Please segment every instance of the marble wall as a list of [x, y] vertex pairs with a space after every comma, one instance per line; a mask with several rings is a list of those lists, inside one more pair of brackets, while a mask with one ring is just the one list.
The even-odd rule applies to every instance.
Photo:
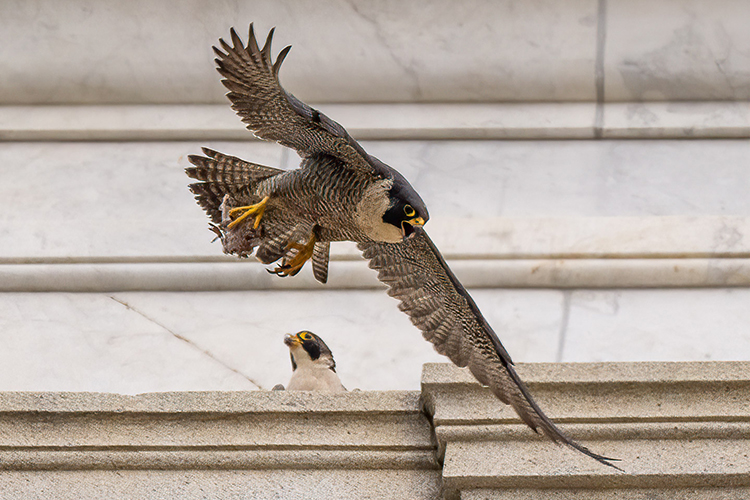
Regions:
[[[743, 219], [750, 216], [750, 176], [746, 175], [750, 144], [747, 140], [718, 140], [714, 141], [381, 141], [364, 143], [367, 150], [400, 170], [420, 192], [430, 209], [436, 238], [450, 244], [440, 233], [467, 230], [466, 237], [481, 238], [484, 253], [548, 254], [578, 252], [591, 254], [648, 253], [648, 246], [637, 241], [645, 238], [653, 250], [682, 248], [686, 252], [739, 252], [746, 248]], [[193, 200], [183, 168], [189, 165], [186, 155], [200, 152], [201, 143], [183, 142], [120, 143], [102, 142], [20, 142], [0, 144], [0, 157], [5, 175], [0, 186], [0, 258], [6, 262], [38, 259], [177, 258], [220, 256], [218, 245], [212, 245], [206, 217]], [[296, 155], [283, 153], [279, 146], [262, 142], [211, 142], [203, 144], [256, 162], [291, 168], [297, 165]], [[692, 217], [694, 238], [668, 217]], [[495, 233], [477, 230], [470, 220], [486, 220], [503, 218], [492, 223]], [[680, 243], [657, 242], [659, 231], [681, 239]], [[455, 246], [449, 253], [468, 253], [467, 247]], [[616, 227], [628, 239], [618, 241]], [[725, 216], [724, 222], [707, 218]]]
[[750, 4], [744, 0], [690, 1], [537, 0], [532, 2], [477, 0], [458, 2], [447, 0], [390, 1], [336, 0], [317, 2], [267, 0], [210, 2], [205, 0], [99, 1], [8, 0], [0, 3], [0, 59], [3, 67], [0, 103], [194, 103], [221, 102], [223, 91], [213, 70], [211, 46], [234, 25], [244, 35], [249, 22], [254, 21], [261, 38], [273, 26], [277, 27], [276, 49], [294, 44], [281, 76], [285, 86], [301, 98], [317, 102], [553, 101], [634, 100], [745, 100], [750, 98], [750, 56], [746, 49], [749, 41]]

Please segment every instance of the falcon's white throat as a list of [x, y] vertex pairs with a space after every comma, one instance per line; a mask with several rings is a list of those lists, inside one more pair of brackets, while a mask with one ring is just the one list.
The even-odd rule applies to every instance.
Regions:
[[383, 216], [390, 206], [390, 199], [388, 193], [393, 184], [393, 180], [387, 179], [372, 183], [365, 191], [360, 201], [357, 205], [354, 217], [355, 221], [366, 235], [374, 241], [393, 243], [399, 243], [402, 239], [402, 233], [401, 229], [393, 225], [383, 221]]
[[345, 390], [338, 376], [331, 368], [333, 363], [330, 356], [322, 355], [316, 360], [312, 360], [309, 355], [301, 345], [296, 345], [290, 348], [291, 353], [297, 366], [287, 386], [287, 390], [308, 391], [327, 391], [340, 392]]

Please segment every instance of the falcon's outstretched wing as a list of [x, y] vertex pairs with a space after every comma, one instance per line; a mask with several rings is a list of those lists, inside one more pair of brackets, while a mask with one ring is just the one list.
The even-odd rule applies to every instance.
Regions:
[[379, 280], [389, 286], [388, 294], [400, 301], [399, 309], [409, 315], [412, 323], [422, 331], [425, 338], [433, 343], [437, 352], [446, 356], [459, 367], [467, 367], [479, 382], [489, 387], [500, 400], [512, 406], [521, 419], [536, 432], [542, 431], [555, 442], [568, 445], [606, 465], [616, 468], [610, 459], [594, 453], [566, 436], [541, 410], [515, 371], [512, 360], [468, 293], [454, 275], [424, 229], [418, 228], [411, 237], [400, 243], [363, 242], [358, 244], [371, 268], [377, 270]]
[[271, 61], [271, 45], [274, 29], [270, 31], [263, 47], [259, 48], [251, 23], [246, 47], [232, 27], [231, 34], [232, 47], [220, 38], [221, 49], [215, 47], [217, 70], [225, 78], [221, 81], [229, 91], [227, 96], [232, 103], [232, 107], [251, 131], [259, 138], [278, 142], [283, 145], [295, 149], [301, 156], [306, 157], [322, 154], [338, 157], [346, 162], [348, 167], [380, 175], [390, 175], [383, 164], [370, 156], [351, 138], [343, 127], [323, 114], [300, 101], [281, 87], [279, 80], [279, 69], [291, 46], [287, 46], [279, 53], [275, 62]]

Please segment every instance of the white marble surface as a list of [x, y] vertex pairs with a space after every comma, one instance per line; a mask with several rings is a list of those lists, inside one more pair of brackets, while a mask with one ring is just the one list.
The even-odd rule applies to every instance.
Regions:
[[[351, 389], [418, 389], [422, 362], [443, 361], [397, 308], [397, 303], [381, 290], [365, 291], [312, 291], [74, 294], [0, 294], [0, 390], [96, 391], [129, 393], [176, 390], [249, 390], [257, 385], [266, 389], [288, 381], [291, 371], [288, 352], [282, 341], [284, 333], [309, 329], [321, 335], [333, 350], [342, 382]], [[749, 289], [666, 290], [555, 291], [551, 290], [472, 290], [474, 298], [516, 362], [675, 360], [750, 360], [750, 337], [747, 330]]]
[[[596, 104], [591, 102], [551, 103], [484, 103], [310, 104], [345, 126], [348, 132], [359, 140], [594, 139]], [[227, 104], [160, 105], [68, 105], [0, 106], [0, 141], [167, 141], [250, 140], [254, 139]], [[606, 138], [714, 139], [750, 137], [750, 102], [713, 101], [709, 102], [666, 102], [608, 103], [602, 106], [601, 135]]]
[[621, 290], [599, 291], [583, 290], [570, 292], [569, 300], [570, 306], [568, 323], [565, 329], [561, 361], [663, 361], [750, 360], [750, 310], [747, 306], [750, 295], [750, 288], [737, 289], [685, 290]]
[[[701, 141], [380, 141], [364, 143], [367, 150], [401, 171], [422, 195], [430, 210], [429, 229], [441, 246], [450, 244], [457, 229], [485, 239], [472, 253], [506, 252], [519, 256], [536, 256], [580, 251], [603, 254], [650, 253], [649, 248], [691, 252], [736, 251], [747, 249], [746, 218], [750, 213], [750, 176], [746, 174], [750, 142], [746, 140]], [[279, 146], [260, 142], [206, 143], [183, 142], [109, 143], [0, 143], [0, 257], [6, 262], [39, 259], [84, 259], [221, 257], [218, 244], [212, 245], [206, 218], [187, 189], [188, 179], [183, 172], [189, 154], [199, 152], [201, 143], [250, 160], [277, 166], [297, 166], [296, 156], [284, 154]], [[492, 231], [480, 231], [466, 219], [482, 219], [504, 217], [491, 223]], [[653, 244], [653, 236], [664, 241]]]
[[281, 73], [283, 84], [298, 97], [321, 102], [486, 101], [499, 100], [587, 100], [593, 99], [596, 19], [596, 0], [539, 1], [531, 2], [476, 0], [457, 2], [450, 0], [387, 1], [374, 3], [364, 0], [332, 0], [305, 2], [271, 0], [210, 2], [169, 0], [122, 2], [115, 0], [75, 0], [61, 4], [52, 0], [10, 0], [0, 3], [0, 45], [3, 59], [11, 62], [4, 69], [4, 83], [0, 88], [0, 103], [87, 103], [221, 102], [223, 91], [213, 67], [212, 46], [235, 25], [244, 36], [249, 22], [254, 21], [261, 38], [276, 25], [276, 51], [288, 44], [295, 45]]
[[[106, 295], [78, 294], [0, 294], [0, 391], [36, 391], [43, 387], [53, 391], [82, 391], [136, 393], [152, 390], [250, 390], [256, 386], [245, 377], [226, 368], [222, 362], [212, 358], [169, 333], [161, 326], [130, 310]], [[206, 372], [212, 374], [210, 381], [205, 378]]]
[[[341, 380], [349, 389], [418, 389], [422, 363], [445, 361], [397, 309], [397, 302], [380, 290], [368, 291], [317, 291], [180, 293], [52, 294], [0, 294], [0, 340], [0, 390], [61, 390], [135, 393], [153, 391], [194, 390], [248, 390], [257, 385], [267, 390], [277, 383], [287, 383], [291, 373], [288, 349], [283, 343], [283, 334], [308, 329], [320, 334], [333, 350]], [[552, 291], [519, 291], [479, 290], [473, 295], [517, 361], [553, 361], [556, 352], [561, 310], [561, 293]]]
[[606, 35], [604, 66], [605, 82], [605, 98], [609, 101], [672, 100], [750, 100], [750, 53], [747, 49], [750, 44], [750, 3], [745, 0], [725, 0], [710, 2], [699, 0], [630, 0], [607, 2]]
[[[333, 260], [329, 266], [329, 279], [325, 286], [315, 280], [308, 264], [295, 278], [280, 279], [266, 271], [274, 266], [265, 266], [256, 261], [192, 262], [64, 263], [24, 264], [0, 264], [0, 292], [68, 292], [290, 290], [352, 290], [384, 289], [375, 274], [363, 260]], [[654, 256], [647, 258], [595, 258], [519, 259], [497, 254], [480, 258], [448, 258], [449, 266], [464, 286], [482, 288], [641, 288], [750, 286], [750, 258], [661, 258]], [[334, 255], [343, 259], [345, 255]]]
[[691, 139], [714, 138], [750, 138], [750, 103], [746, 101], [737, 101], [715, 102], [650, 102], [608, 103], [603, 108], [603, 118], [602, 135], [606, 138], [680, 138]]
[[[343, 125], [350, 134], [359, 140], [514, 139], [577, 139], [594, 137], [595, 104], [588, 102], [568, 102], [564, 103], [413, 103], [391, 104], [309, 104]], [[254, 139], [227, 103], [202, 105], [50, 105], [0, 106], [0, 140], [16, 141], [103, 140], [241, 140], [245, 141]]]

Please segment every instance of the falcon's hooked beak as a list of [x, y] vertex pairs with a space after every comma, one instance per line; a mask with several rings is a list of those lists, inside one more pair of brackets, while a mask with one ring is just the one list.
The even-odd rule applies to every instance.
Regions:
[[415, 217], [415, 218], [401, 222], [402, 233], [402, 237], [405, 239], [411, 235], [414, 231], [414, 228], [424, 226], [425, 220], [421, 217]]
[[286, 334], [284, 338], [284, 343], [289, 347], [298, 346], [302, 345], [302, 343], [299, 338], [295, 335], [291, 334]]

